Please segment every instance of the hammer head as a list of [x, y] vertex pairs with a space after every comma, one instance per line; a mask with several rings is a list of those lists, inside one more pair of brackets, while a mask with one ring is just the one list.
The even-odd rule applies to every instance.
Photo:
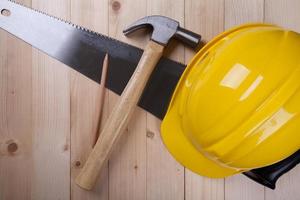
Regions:
[[199, 45], [201, 38], [201, 36], [195, 33], [180, 27], [179, 22], [167, 17], [156, 15], [152, 15], [154, 16], [148, 16], [138, 20], [132, 24], [122, 32], [126, 35], [127, 35], [141, 28], [153, 27], [153, 32], [151, 37], [151, 41], [152, 40], [164, 46], [166, 46], [170, 40], [173, 37], [181, 41], [189, 46], [193, 48], [195, 48]]

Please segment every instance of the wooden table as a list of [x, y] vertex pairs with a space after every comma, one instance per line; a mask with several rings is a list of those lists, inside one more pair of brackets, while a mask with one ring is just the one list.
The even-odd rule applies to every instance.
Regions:
[[[160, 121], [151, 115], [138, 108], [118, 148], [113, 154], [94, 191], [90, 192], [83, 191], [74, 184], [74, 179], [85, 161], [95, 141], [99, 106], [99, 85], [93, 82], [12, 36], [0, 30], [0, 200], [11, 200], [34, 199], [39, 200], [92, 199], [111, 200], [184, 200], [224, 200], [258, 199], [273, 200], [279, 199], [294, 200], [300, 199], [300, 166], [278, 181], [276, 192], [265, 188], [240, 175], [225, 179], [213, 180], [199, 176], [184, 168], [173, 159], [162, 144], [159, 131]], [[141, 34], [133, 39], [125, 38], [122, 33], [124, 26], [145, 15], [158, 14], [165, 15], [176, 19], [187, 28], [201, 33], [206, 41], [228, 28], [246, 22], [269, 22], [300, 31], [300, 0], [119, 0], [19, 0], [21, 3], [84, 26], [138, 46], [143, 47], [147, 39]], [[188, 62], [194, 52], [172, 43], [170, 56], [178, 61]], [[104, 119], [107, 117], [118, 97], [107, 90]]]

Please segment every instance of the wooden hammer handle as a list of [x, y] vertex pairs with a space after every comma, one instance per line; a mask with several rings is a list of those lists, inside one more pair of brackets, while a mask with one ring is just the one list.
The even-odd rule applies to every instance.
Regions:
[[76, 183], [82, 188], [87, 190], [91, 190], [95, 184], [103, 166], [107, 161], [109, 156], [121, 135], [124, 131], [137, 104], [148, 80], [152, 72], [160, 58], [161, 58], [164, 47], [156, 42], [150, 41], [146, 47], [141, 59], [135, 71], [126, 87], [121, 96], [120, 100], [113, 110], [109, 118], [102, 131], [96, 144], [82, 170], [76, 179]]

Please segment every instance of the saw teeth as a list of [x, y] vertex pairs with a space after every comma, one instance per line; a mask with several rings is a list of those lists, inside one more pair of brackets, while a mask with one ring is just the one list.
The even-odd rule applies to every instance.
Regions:
[[[40, 14], [42, 14], [54, 19], [58, 20], [64, 23], [68, 24], [73, 27], [79, 30], [93, 34], [100, 37], [104, 37], [106, 39], [114, 41], [119, 43], [124, 44], [131, 47], [132, 45], [125, 43], [122, 42], [113, 38], [106, 36], [94, 31], [87, 28], [83, 27], [79, 25], [74, 24], [71, 22], [61, 18], [51, 15], [47, 13], [34, 8], [30, 7], [19, 2], [17, 2], [13, 0], [6, 0], [11, 2], [17, 4], [21, 6], [36, 12]], [[135, 47], [141, 50], [143, 49], [136, 47]]]
[[[134, 46], [120, 41], [116, 39], [110, 37], [99, 33], [84, 27], [71, 23], [71, 22], [61, 18], [51, 15], [47, 13], [34, 8], [30, 7], [19, 2], [17, 2], [13, 0], [5, 0], [10, 2], [26, 8], [51, 18], [67, 24], [81, 31], [90, 33], [95, 35], [99, 37], [105, 38], [106, 40], [110, 40], [121, 44], [129, 47], [133, 47]], [[185, 65], [180, 62], [174, 61], [176, 63], [183, 65]], [[135, 46], [134, 47], [143, 51], [142, 49]]]

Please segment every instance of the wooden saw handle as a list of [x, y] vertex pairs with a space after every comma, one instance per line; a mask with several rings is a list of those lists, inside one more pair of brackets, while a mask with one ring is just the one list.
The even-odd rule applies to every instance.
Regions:
[[152, 72], [162, 55], [164, 47], [156, 42], [150, 41], [146, 47], [141, 59], [135, 71], [122, 94], [120, 100], [113, 110], [99, 137], [99, 138], [94, 148], [90, 154], [87, 161], [84, 166], [80, 173], [76, 179], [76, 183], [82, 188], [87, 190], [91, 190], [95, 184], [103, 166], [107, 161], [109, 156], [121, 135], [124, 131], [137, 104], [148, 80]]

